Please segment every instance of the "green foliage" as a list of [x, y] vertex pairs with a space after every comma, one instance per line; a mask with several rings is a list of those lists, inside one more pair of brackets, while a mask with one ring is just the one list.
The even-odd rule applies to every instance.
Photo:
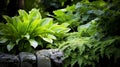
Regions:
[[[63, 50], [65, 54], [65, 57], [64, 58], [66, 62], [65, 63], [65, 67], [68, 67], [70, 65], [72, 67], [76, 64], [74, 63], [78, 63], [80, 67], [84, 67], [86, 65], [91, 65], [95, 62], [92, 61], [98, 59], [98, 56], [96, 55], [92, 55], [90, 51], [91, 47], [92, 49], [92, 44], [88, 43], [90, 42], [89, 38], [90, 39], [89, 37], [73, 38], [69, 37], [68, 39], [70, 40], [68, 40], [64, 43], [60, 45], [61, 50]], [[74, 36], [76, 35], [78, 34], [74, 34]], [[70, 63], [67, 63], [68, 62]]]
[[[58, 19], [55, 21], [61, 23], [59, 24], [64, 23], [69, 23], [71, 27], [78, 26], [79, 24], [78, 20], [80, 19], [79, 14], [75, 13], [77, 14], [73, 14], [73, 13], [75, 10], [75, 5], [71, 6], [68, 6], [68, 7], [64, 9], [60, 9], [53, 12], [55, 14], [55, 18]], [[74, 23], [73, 24], [73, 22], [74, 22]]]
[[[54, 10], [64, 7], [65, 7], [65, 4], [64, 3], [68, 0], [24, 0], [24, 10], [30, 11], [32, 8], [36, 8], [40, 9], [40, 12], [42, 12], [42, 16], [46, 16], [48, 12], [50, 13]], [[68, 5], [67, 3], [66, 5]], [[31, 6], [31, 4], [32, 4], [32, 5]]]
[[120, 29], [119, 25], [120, 23], [119, 24], [120, 14], [120, 9], [119, 11], [120, 8], [118, 6], [120, 5], [115, 3], [114, 5], [109, 4], [108, 6], [108, 10], [107, 8], [104, 13], [101, 17], [102, 19], [100, 21], [99, 25], [102, 29], [101, 28], [102, 33], [106, 34], [106, 36], [111, 36], [120, 35], [119, 29]]
[[[114, 1], [112, 4], [108, 2], [100, 1], [96, 1], [90, 2], [87, 0], [85, 2], [83, 1], [72, 6], [68, 6], [67, 8], [54, 11], [55, 17], [57, 19], [56, 22], [58, 22], [61, 24], [62, 22], [69, 23], [71, 27], [71, 29], [74, 28], [74, 32], [69, 33], [65, 40], [61, 43], [57, 43], [58, 46], [59, 44], [59, 47], [64, 53], [65, 54], [64, 59], [64, 63], [65, 63], [64, 67], [74, 67], [76, 63], [77, 65], [78, 63], [79, 67], [87, 67], [85, 66], [95, 67], [96, 65], [96, 63], [102, 63], [100, 62], [99, 62], [101, 58], [105, 58], [107, 57], [110, 61], [112, 57], [113, 58], [115, 62], [111, 61], [113, 62], [113, 64], [117, 62], [120, 57], [120, 47], [119, 43], [120, 45], [119, 22], [118, 20], [120, 17], [119, 13], [120, 14], [118, 5], [119, 2]], [[76, 16], [74, 15], [78, 15], [75, 17], [79, 19], [76, 20], [75, 18], [72, 18]], [[75, 27], [77, 27], [77, 30], [75, 30]], [[71, 21], [74, 19], [76, 21]], [[75, 25], [72, 24], [74, 23]]]
[[[94, 51], [94, 47], [95, 45], [94, 44], [98, 41], [93, 39], [95, 38], [93, 37], [97, 32], [96, 25], [97, 27], [97, 22], [96, 22], [97, 20], [95, 19], [88, 23], [80, 26], [79, 28], [78, 26], [78, 32], [70, 33], [66, 39], [66, 41], [61, 44], [60, 44], [59, 48], [65, 53], [65, 58], [64, 56], [65, 62], [65, 67], [68, 67], [70, 65], [72, 67], [77, 63], [77, 65], [78, 63], [80, 67], [83, 67], [89, 65], [95, 66], [95, 62], [93, 61], [97, 60], [95, 61], [99, 61], [99, 54], [96, 54]], [[70, 63], [67, 63], [68, 62]]]
[[[29, 11], [33, 8], [38, 8], [39, 6], [40, 0], [23, 0], [24, 4], [24, 9], [27, 11]], [[32, 5], [31, 6], [31, 4], [32, 4]]]
[[[91, 21], [92, 20], [93, 20], [98, 17], [102, 15], [104, 12], [105, 11], [101, 9], [105, 9], [103, 7], [107, 4], [103, 1], [97, 1], [95, 2], [86, 2], [88, 3], [84, 2], [78, 2], [76, 5], [68, 6], [67, 7], [63, 9], [59, 9], [53, 12], [55, 15], [54, 17], [56, 18], [56, 22], [59, 22], [60, 24], [63, 23], [69, 23], [71, 28], [74, 30], [72, 31], [78, 31], [76, 29], [79, 25], [86, 24], [86, 23]], [[96, 5], [95, 3], [100, 3]]]
[[[110, 59], [112, 57], [114, 57], [114, 61], [117, 62], [117, 59], [120, 58], [119, 54], [120, 52], [120, 51], [119, 47], [117, 47], [120, 41], [120, 37], [119, 36], [111, 37], [102, 38], [106, 35], [102, 35], [98, 33], [99, 32], [93, 29], [94, 28], [94, 24], [92, 24], [92, 25], [87, 28], [87, 29], [82, 28], [78, 29], [82, 31], [78, 32], [71, 33], [69, 34], [65, 41], [60, 44], [59, 43], [59, 48], [63, 51], [65, 56], [64, 57], [64, 63], [65, 63], [64, 67], [68, 67], [69, 66], [73, 67], [76, 63], [80, 66], [78, 67], [84, 67], [86, 66], [95, 67], [97, 61], [99, 64], [99, 60], [102, 56], [102, 58], [105, 57], [109, 58]], [[87, 26], [86, 23], [85, 25]], [[94, 32], [96, 33], [93, 33]], [[91, 34], [93, 35], [90, 35]]]
[[[16, 46], [18, 46], [19, 51], [24, 51], [24, 50], [28, 51], [25, 49], [31, 50], [29, 49], [36, 48], [39, 44], [40, 46], [44, 46], [47, 44], [41, 44], [45, 42], [52, 43], [53, 43], [53, 40], [56, 40], [58, 36], [59, 38], [64, 37], [63, 35], [71, 29], [67, 28], [67, 23], [64, 23], [60, 25], [56, 24], [58, 23], [54, 24], [53, 23], [53, 19], [51, 18], [44, 18], [42, 19], [41, 15], [37, 9], [31, 9], [33, 10], [29, 11], [29, 14], [27, 13], [23, 10], [19, 10], [18, 13], [19, 11], [19, 16], [15, 16], [11, 18], [7, 16], [2, 16], [6, 19], [7, 23], [6, 24], [2, 24], [1, 22], [0, 27], [0, 43], [5, 45], [6, 46], [7, 46], [8, 51], [10, 51]], [[31, 47], [29, 46], [33, 46]]]

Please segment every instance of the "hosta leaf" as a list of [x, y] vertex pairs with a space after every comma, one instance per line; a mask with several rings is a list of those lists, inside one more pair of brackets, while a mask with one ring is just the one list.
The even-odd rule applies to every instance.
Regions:
[[3, 17], [8, 23], [12, 23], [12, 20], [9, 16], [3, 15]]
[[27, 34], [22, 36], [23, 39], [25, 36], [26, 39], [30, 39], [30, 36], [27, 32]]
[[33, 23], [32, 21], [31, 24], [29, 26], [28, 30], [29, 34], [31, 34], [39, 24], [40, 23], [40, 19], [34, 19]]
[[12, 50], [15, 45], [15, 43], [14, 45], [11, 41], [7, 46], [7, 50], [9, 51]]
[[43, 33], [44, 32], [46, 32], [43, 30], [46, 30], [42, 27], [37, 27], [36, 29], [35, 27], [35, 32], [33, 32], [37, 35], [39, 35]]
[[48, 34], [48, 38], [50, 38], [56, 40], [56, 37], [54, 35]]
[[53, 43], [53, 40], [50, 38], [46, 38], [42, 37], [44, 41], [45, 40], [46, 42]]
[[41, 22], [40, 26], [44, 26], [49, 28], [53, 23], [53, 19], [51, 18], [44, 18]]
[[21, 39], [17, 39], [16, 42], [16, 44], [18, 44], [20, 40]]
[[66, 27], [70, 25], [71, 24], [65, 23], [63, 23], [60, 25]]
[[30, 23], [34, 21], [36, 19], [40, 19], [41, 21], [41, 17], [42, 18], [40, 13], [39, 10], [35, 9], [32, 9], [29, 13], [29, 19]]
[[7, 30], [6, 34], [9, 34], [16, 37], [18, 36], [18, 34], [17, 30], [13, 24], [9, 23], [7, 23], [7, 25], [5, 26], [7, 26], [5, 30]]
[[[13, 23], [12, 23], [16, 29], [17, 29], [18, 23], [21, 22], [19, 23], [23, 22], [19, 19], [21, 18], [19, 18], [15, 16], [16, 17], [12, 17], [12, 19]], [[18, 31], [19, 30], [17, 30], [17, 31]]]
[[0, 38], [0, 43], [4, 43], [8, 41], [8, 39], [6, 38]]
[[70, 29], [65, 27], [61, 25], [53, 24], [55, 25], [52, 25], [50, 29], [56, 32], [57, 33], [65, 33], [69, 31], [70, 31]]
[[25, 32], [22, 32], [26, 29], [22, 26], [25, 25], [21, 22], [20, 21], [17, 25], [17, 29], [19, 34], [21, 35]]
[[35, 49], [38, 45], [38, 42], [36, 40], [32, 39], [29, 40], [31, 47], [32, 45]]
[[20, 16], [21, 16], [23, 21], [26, 22], [27, 19], [28, 21], [28, 16], [27, 12], [23, 10], [20, 10], [18, 11]]

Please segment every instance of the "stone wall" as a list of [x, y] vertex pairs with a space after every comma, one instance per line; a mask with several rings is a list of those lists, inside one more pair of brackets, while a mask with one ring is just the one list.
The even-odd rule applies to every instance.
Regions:
[[33, 53], [26, 52], [22, 52], [17, 55], [8, 54], [2, 53], [0, 53], [0, 67], [63, 67], [63, 62], [62, 64], [63, 58], [62, 60], [63, 56], [63, 53], [57, 49], [47, 49], [49, 50], [42, 49], [44, 50], [40, 50]]

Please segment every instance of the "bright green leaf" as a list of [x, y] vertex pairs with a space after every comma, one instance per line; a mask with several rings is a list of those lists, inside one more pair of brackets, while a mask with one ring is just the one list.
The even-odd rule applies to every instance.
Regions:
[[8, 41], [8, 39], [6, 38], [0, 38], [0, 43], [4, 43]]
[[46, 38], [42, 37], [44, 41], [45, 40], [46, 42], [53, 43], [53, 40], [50, 38]]
[[11, 41], [7, 46], [8, 51], [12, 50], [15, 45], [15, 43], [14, 45]]
[[56, 37], [54, 35], [48, 34], [48, 38], [50, 38], [56, 40]]
[[9, 16], [3, 15], [3, 17], [8, 23], [12, 23], [12, 20]]
[[33, 46], [35, 49], [38, 45], [38, 42], [33, 39], [30, 39], [29, 41], [31, 46]]

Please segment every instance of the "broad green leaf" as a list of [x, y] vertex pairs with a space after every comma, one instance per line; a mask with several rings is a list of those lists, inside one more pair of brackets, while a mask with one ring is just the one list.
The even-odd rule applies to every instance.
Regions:
[[38, 25], [39, 27], [40, 20], [39, 19], [35, 19], [29, 26], [28, 30], [29, 34], [33, 33], [35, 29], [35, 27], [36, 29]]
[[19, 35], [25, 34], [24, 33], [25, 30], [23, 26], [24, 24], [21, 22], [20, 21], [17, 25], [17, 28]]
[[11, 41], [7, 46], [7, 50], [9, 51], [13, 49], [15, 45], [15, 43], [14, 45]]
[[8, 41], [8, 39], [6, 38], [0, 38], [0, 43], [4, 43]]
[[44, 41], [45, 40], [46, 42], [53, 43], [53, 40], [50, 38], [46, 38], [42, 37]]
[[[12, 23], [16, 29], [17, 29], [18, 23], [21, 22], [22, 22], [19, 18], [15, 16], [16, 17], [12, 17], [12, 21], [14, 21]], [[19, 30], [17, 30], [17, 31], [18, 31]]]
[[20, 40], [21, 39], [17, 39], [16, 42], [16, 44], [18, 44]]
[[42, 27], [41, 26], [37, 27], [34, 31], [34, 35], [37, 36], [47, 34], [54, 34], [56, 32], [52, 30], [45, 27]]
[[43, 18], [45, 19], [41, 20], [41, 22], [40, 26], [42, 26], [48, 28], [53, 24], [53, 19], [51, 18]]
[[48, 36], [46, 37], [56, 40], [56, 37], [54, 35], [48, 34]]
[[16, 37], [18, 36], [18, 34], [17, 30], [13, 24], [9, 23], [8, 22], [6, 26], [8, 27], [6, 27], [7, 33], [5, 34], [9, 34], [12, 35]]
[[22, 36], [23, 39], [25, 36], [26, 39], [30, 39], [30, 36], [27, 32], [27, 34]]
[[69, 31], [70, 31], [70, 29], [65, 27], [61, 25], [53, 24], [55, 25], [52, 25], [50, 29], [56, 32], [57, 33], [65, 33]]
[[38, 45], [38, 42], [36, 40], [32, 39], [29, 40], [31, 47], [32, 45], [35, 49]]
[[63, 12], [66, 12], [66, 9], [60, 9], [62, 10], [57, 10], [52, 12], [57, 16], [62, 16], [66, 13]]
[[40, 13], [38, 9], [31, 9], [33, 10], [29, 11], [29, 19], [30, 23], [34, 21], [36, 19], [40, 19], [41, 21], [42, 18]]
[[3, 17], [8, 23], [12, 23], [12, 20], [9, 16], [3, 15]]
[[23, 10], [19, 10], [18, 12], [19, 12], [20, 17], [22, 17], [22, 19], [25, 23], [28, 19], [28, 15], [27, 12]]
[[61, 26], [67, 27], [71, 24], [66, 23], [62, 23]]

